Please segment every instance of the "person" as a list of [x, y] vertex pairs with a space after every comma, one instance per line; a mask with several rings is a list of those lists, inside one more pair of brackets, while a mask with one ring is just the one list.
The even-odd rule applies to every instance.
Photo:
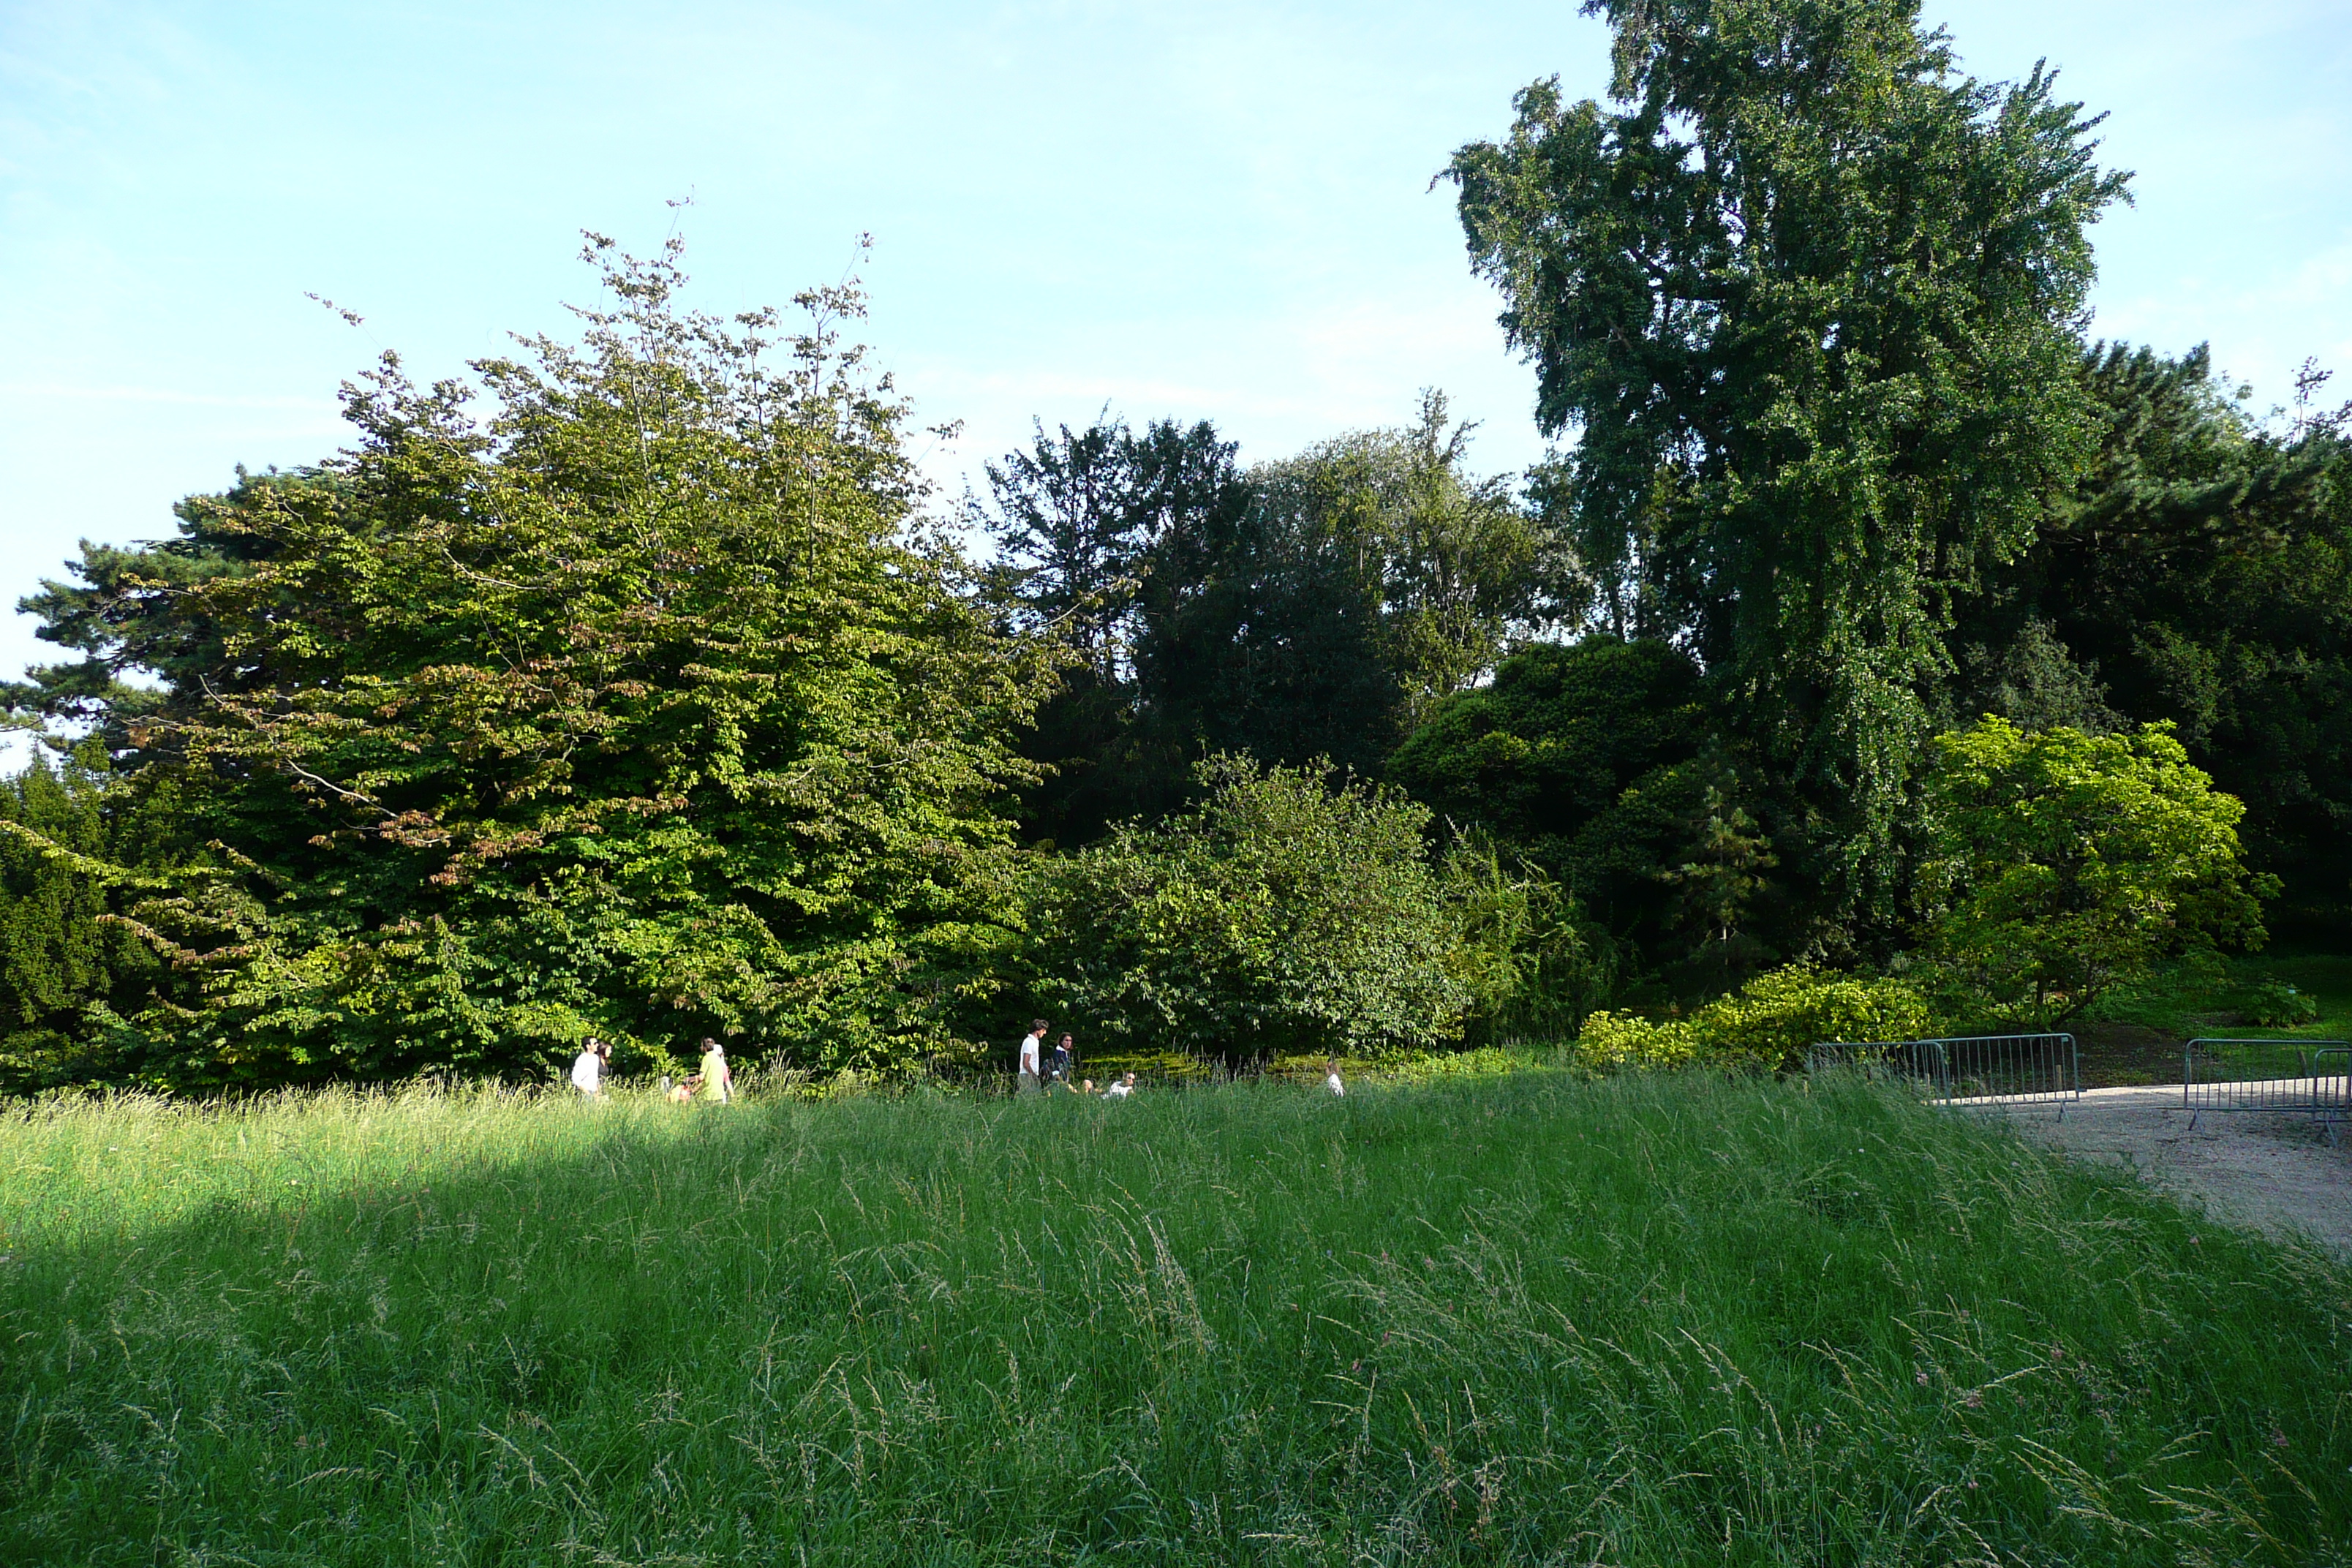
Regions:
[[704, 1053], [700, 1066], [699, 1097], [708, 1103], [725, 1104], [731, 1100], [731, 1075], [722, 1046], [714, 1038], [705, 1037], [701, 1043]]
[[1121, 1079], [1111, 1083], [1106, 1091], [1107, 1097], [1115, 1098], [1125, 1098], [1131, 1095], [1136, 1086], [1137, 1077], [1135, 1072], [1129, 1071]]
[[1084, 1095], [1092, 1095], [1097, 1092], [1096, 1086], [1092, 1079], [1084, 1079], [1080, 1091]]
[[1346, 1089], [1336, 1059], [1327, 1059], [1327, 1076], [1325, 1081], [1327, 1088], [1335, 1096], [1344, 1097]]
[[672, 1103], [691, 1104], [703, 1081], [699, 1075], [690, 1075], [685, 1080], [666, 1089], [666, 1099]]
[[1038, 1092], [1042, 1087], [1041, 1058], [1042, 1043], [1049, 1026], [1045, 1020], [1038, 1019], [1033, 1022], [1032, 1031], [1024, 1038], [1019, 1048], [1017, 1062], [1016, 1093], [1024, 1095]]
[[609, 1046], [592, 1037], [585, 1043], [572, 1067], [571, 1082], [585, 1098], [602, 1099], [602, 1083], [609, 1064]]
[[1069, 1075], [1075, 1061], [1074, 1038], [1070, 1033], [1064, 1032], [1055, 1047], [1049, 1067], [1050, 1078], [1066, 1091], [1070, 1084]]

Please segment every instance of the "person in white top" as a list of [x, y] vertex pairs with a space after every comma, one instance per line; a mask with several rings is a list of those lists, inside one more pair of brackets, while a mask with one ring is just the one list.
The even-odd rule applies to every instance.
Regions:
[[1136, 1086], [1136, 1074], [1131, 1071], [1126, 1074], [1123, 1079], [1112, 1082], [1105, 1091], [1107, 1098], [1127, 1098], [1132, 1093]]
[[1040, 1091], [1042, 1085], [1042, 1042], [1050, 1026], [1045, 1019], [1034, 1020], [1032, 1032], [1022, 1041], [1019, 1050], [1017, 1068], [1016, 1093], [1025, 1095]]
[[1336, 1059], [1327, 1059], [1327, 1077], [1325, 1080], [1327, 1088], [1335, 1096], [1345, 1096], [1346, 1090]]
[[583, 1048], [575, 1059], [571, 1074], [571, 1081], [577, 1089], [588, 1098], [602, 1098], [601, 1085], [609, 1059], [609, 1047], [593, 1037], [586, 1041]]

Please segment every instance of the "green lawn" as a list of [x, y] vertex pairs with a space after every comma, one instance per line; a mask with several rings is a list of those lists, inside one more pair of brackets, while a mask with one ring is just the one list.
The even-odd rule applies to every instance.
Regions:
[[2200, 1221], [2115, 1177], [2053, 1163], [1998, 1131], [1851, 1085], [1526, 1074], [1326, 1097], [1288, 1084], [1232, 1084], [1112, 1103], [915, 1097], [692, 1110], [482, 1093], [305, 1097], [222, 1114], [131, 1103], [21, 1110], [0, 1121], [0, 1561], [14, 1563], [2342, 1563], [2352, 1541], [2352, 1279], [2328, 1262]]

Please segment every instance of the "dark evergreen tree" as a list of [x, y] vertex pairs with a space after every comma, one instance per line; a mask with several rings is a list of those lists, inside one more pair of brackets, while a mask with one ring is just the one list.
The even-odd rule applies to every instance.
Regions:
[[1716, 727], [1699, 669], [1688, 655], [1661, 641], [1627, 642], [1600, 633], [1570, 645], [1536, 645], [1504, 660], [1491, 684], [1453, 696], [1398, 750], [1388, 764], [1389, 775], [1422, 801], [1542, 868], [1614, 937], [1638, 956], [1636, 970], [1655, 970], [1683, 957], [1676, 895], [1667, 873], [1700, 855], [1706, 792], [1722, 782], [1706, 757]]

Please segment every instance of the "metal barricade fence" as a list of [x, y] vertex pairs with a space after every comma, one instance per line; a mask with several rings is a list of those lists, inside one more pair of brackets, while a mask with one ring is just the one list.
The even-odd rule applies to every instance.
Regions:
[[1937, 1040], [1909, 1041], [1820, 1042], [1808, 1048], [1805, 1064], [1808, 1074], [1838, 1068], [1853, 1069], [1874, 1080], [1909, 1080], [1932, 1085], [1939, 1097], [1946, 1076], [1945, 1058]]
[[2335, 1122], [2352, 1112], [2352, 1042], [2341, 1040], [2305, 1041], [2199, 1037], [2184, 1047], [2183, 1108], [2191, 1110], [2191, 1129], [2206, 1111], [2257, 1111], [2322, 1116], [2333, 1135]]
[[1812, 1047], [1807, 1057], [1808, 1072], [1838, 1066], [1858, 1068], [1869, 1076], [1916, 1081], [1928, 1089], [1927, 1099], [1933, 1103], [1984, 1105], [2042, 1104], [2055, 1106], [2061, 1113], [2082, 1095], [2078, 1049], [2071, 1033], [1938, 1037], [1896, 1042], [1824, 1042]]
[[2065, 1032], [1944, 1038], [1948, 1065], [1945, 1098], [1955, 1102], [2055, 1105], [2061, 1110], [2082, 1097], [2079, 1055], [2074, 1037]]

